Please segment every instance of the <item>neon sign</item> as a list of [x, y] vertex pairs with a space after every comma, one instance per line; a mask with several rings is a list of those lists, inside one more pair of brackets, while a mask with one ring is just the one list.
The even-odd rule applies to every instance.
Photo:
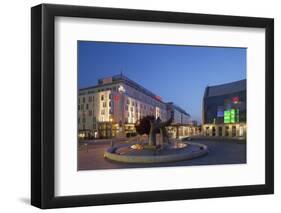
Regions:
[[224, 113], [224, 123], [234, 123], [239, 122], [239, 110], [237, 109], [232, 109], [228, 110], [225, 110]]

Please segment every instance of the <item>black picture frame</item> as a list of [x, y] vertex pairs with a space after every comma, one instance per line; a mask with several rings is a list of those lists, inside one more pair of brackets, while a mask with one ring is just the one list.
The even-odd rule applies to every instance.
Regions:
[[[269, 194], [274, 193], [274, 20], [270, 18], [264, 18], [231, 16], [185, 13], [141, 10], [119, 9], [96, 7], [74, 6], [46, 4], [42, 4], [31, 8], [31, 115], [31, 204], [37, 207], [45, 209], [50, 208], [85, 206], [98, 205], [132, 203], [207, 198]], [[55, 174], [54, 156], [55, 108], [54, 61], [55, 57], [54, 50], [54, 21], [57, 16], [109, 19], [154, 22], [191, 24], [244, 27], [259, 28], [264, 28], [266, 33], [265, 62], [266, 108], [265, 112], [266, 116], [265, 141], [265, 184], [259, 185], [231, 186], [208, 188], [153, 191], [121, 193], [69, 196], [56, 197], [54, 194], [55, 184], [54, 180]]]

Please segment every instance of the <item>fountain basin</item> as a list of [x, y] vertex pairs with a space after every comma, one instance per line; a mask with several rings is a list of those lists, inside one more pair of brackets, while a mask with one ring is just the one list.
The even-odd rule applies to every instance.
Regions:
[[184, 160], [188, 160], [202, 156], [208, 153], [208, 150], [206, 145], [195, 143], [188, 142], [184, 146], [182, 145], [177, 148], [173, 148], [165, 149], [161, 151], [157, 152], [155, 150], [143, 149], [132, 149], [132, 144], [124, 144], [108, 148], [104, 153], [104, 157], [110, 160], [119, 162], [128, 163], [163, 163], [180, 161]]

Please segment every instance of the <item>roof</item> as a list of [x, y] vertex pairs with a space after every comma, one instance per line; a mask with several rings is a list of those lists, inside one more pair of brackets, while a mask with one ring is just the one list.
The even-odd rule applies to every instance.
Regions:
[[177, 105], [176, 106], [173, 102], [169, 102], [165, 104], [169, 105], [181, 113], [185, 114], [186, 116], [190, 117], [190, 114], [188, 113], [183, 109]]
[[243, 91], [246, 91], [246, 79], [242, 79], [244, 80], [241, 80], [229, 83], [219, 85], [211, 86], [206, 87], [205, 92], [204, 98], [211, 97], [219, 96], [224, 95], [235, 93]]
[[[122, 74], [117, 74], [119, 75], [115, 75], [99, 79], [98, 80], [98, 84], [94, 86], [83, 88], [79, 89], [79, 91], [83, 91], [91, 89], [100, 88], [100, 87], [109, 86], [118, 83], [124, 83], [145, 94], [151, 97], [159, 102], [164, 103], [157, 95], [150, 91], [134, 81], [130, 79]], [[104, 79], [109, 79], [107, 78], [111, 78], [111, 81], [104, 83], [103, 82]]]

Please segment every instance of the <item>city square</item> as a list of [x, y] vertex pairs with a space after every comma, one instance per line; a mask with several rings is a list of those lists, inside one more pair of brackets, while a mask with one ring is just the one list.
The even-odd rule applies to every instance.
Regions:
[[[246, 146], [245, 141], [231, 140], [224, 141], [218, 140], [207, 140], [195, 140], [194, 142], [202, 143], [208, 146], [209, 152], [208, 154], [202, 157], [184, 161], [180, 161], [175, 163], [144, 164], [127, 164], [111, 161], [104, 158], [104, 152], [110, 145], [110, 141], [89, 142], [87, 145], [82, 145], [78, 151], [79, 159], [78, 170], [108, 169], [134, 168], [164, 167], [169, 166], [188, 166], [211, 165], [234, 164], [241, 164], [246, 163]], [[122, 143], [120, 141], [115, 143]]]
[[[78, 118], [78, 145], [78, 161], [77, 170], [83, 170], [160, 167], [175, 166], [215, 165], [229, 164], [246, 164], [246, 138], [247, 134], [246, 113], [246, 85], [245, 48], [225, 48], [159, 45], [101, 42], [89, 42], [79, 41], [78, 45], [79, 59], [79, 88], [77, 100]], [[150, 67], [159, 66], [159, 63], [148, 55], [151, 54], [169, 67], [171, 62], [163, 61], [163, 57], [167, 57], [171, 52], [178, 53], [180, 52], [187, 57], [194, 57], [199, 50], [201, 54], [196, 56], [203, 59], [208, 63], [202, 68], [198, 68], [199, 73], [181, 73], [180, 77], [164, 67], [160, 70], [149, 71], [145, 77], [145, 70], [139, 69], [143, 65], [134, 55], [138, 51], [144, 57]], [[201, 63], [192, 61], [180, 60], [178, 64], [174, 63], [179, 70], [188, 67], [198, 67]], [[131, 65], [135, 69], [125, 74], [121, 69], [119, 73], [114, 70], [120, 62]], [[215, 56], [228, 61], [224, 69], [220, 69], [209, 59]], [[225, 75], [225, 68], [229, 69], [234, 62], [239, 64], [239, 68], [229, 75]], [[101, 67], [111, 67], [107, 72], [93, 72], [92, 69], [97, 69]], [[109, 65], [103, 61], [106, 56], [112, 57], [112, 63]], [[102, 62], [90, 60], [92, 55], [96, 56]], [[222, 75], [216, 75], [206, 71], [212, 69]], [[177, 61], [179, 55], [170, 55]], [[171, 87], [165, 86], [164, 81]], [[128, 51], [133, 54], [128, 56]], [[210, 77], [205, 78], [203, 74]]]

